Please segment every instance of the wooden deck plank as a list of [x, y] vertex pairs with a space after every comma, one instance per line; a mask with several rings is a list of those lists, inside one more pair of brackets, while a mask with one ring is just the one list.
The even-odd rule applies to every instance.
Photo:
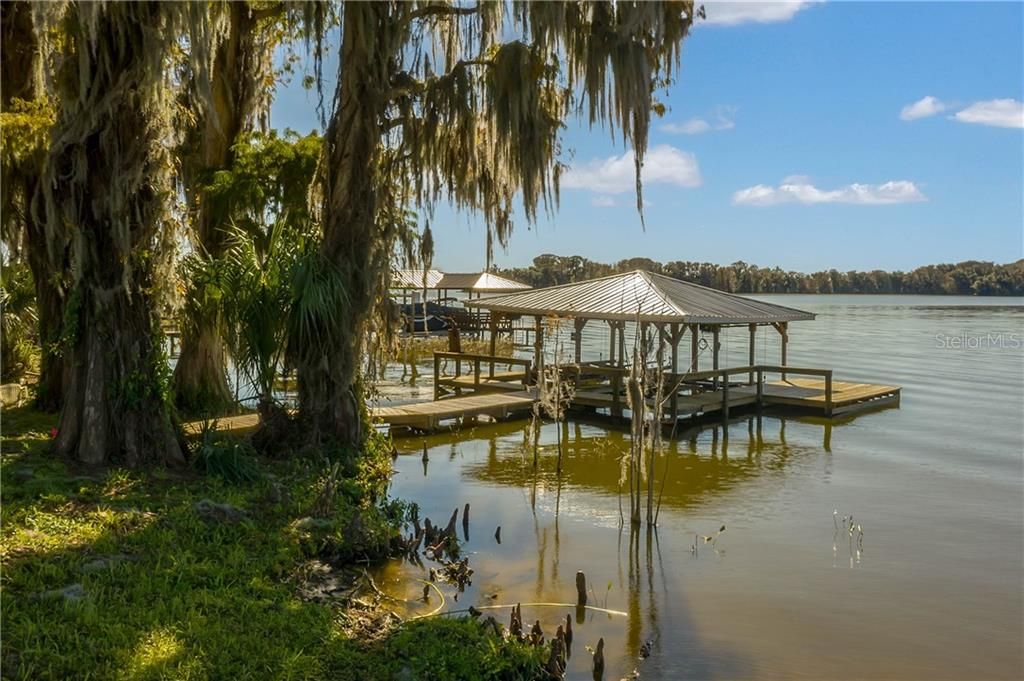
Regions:
[[371, 408], [371, 417], [374, 422], [396, 425], [409, 425], [427, 427], [432, 427], [440, 421], [457, 418], [465, 418], [482, 415], [501, 415], [518, 411], [530, 410], [537, 399], [533, 393], [521, 390], [513, 393], [507, 392], [479, 394], [404, 405], [398, 405]]

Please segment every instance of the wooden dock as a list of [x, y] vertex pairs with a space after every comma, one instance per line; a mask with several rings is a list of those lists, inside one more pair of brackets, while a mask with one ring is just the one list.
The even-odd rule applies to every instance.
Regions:
[[374, 422], [391, 426], [404, 426], [427, 430], [435, 429], [444, 421], [459, 419], [470, 419], [484, 415], [497, 419], [503, 419], [515, 414], [532, 411], [533, 405], [537, 400], [535, 391], [520, 390], [477, 394], [405, 405], [375, 407], [371, 409], [371, 417]]
[[[476, 394], [433, 401], [400, 405], [378, 406], [369, 409], [372, 423], [397, 427], [407, 427], [431, 431], [441, 426], [442, 422], [475, 418], [483, 415], [496, 419], [502, 419], [525, 412], [530, 412], [537, 400], [535, 391], [526, 391], [520, 386], [519, 391], [506, 391], [491, 393]], [[259, 424], [259, 417], [256, 412], [216, 418], [216, 430], [236, 433], [244, 433], [255, 429]], [[203, 421], [192, 421], [182, 425], [186, 436], [194, 436], [202, 433]]]
[[[662, 414], [666, 426], [685, 420], [716, 418], [728, 420], [732, 412], [748, 408], [796, 412], [833, 418], [899, 405], [901, 390], [899, 386], [835, 381], [831, 370], [780, 366], [753, 365], [727, 369], [681, 374], [664, 373], [667, 399]], [[525, 385], [530, 378], [529, 361], [480, 356], [462, 358], [473, 365], [473, 371], [448, 377], [440, 373], [440, 363], [435, 361], [435, 400], [401, 405], [370, 407], [371, 419], [376, 425], [430, 431], [451, 423], [472, 420], [482, 416], [501, 419], [530, 413], [538, 399], [537, 388]], [[565, 368], [564, 380], [575, 385], [570, 410], [600, 411], [614, 418], [623, 418], [628, 406], [623, 388], [626, 374], [622, 369], [596, 365], [572, 365]], [[217, 430], [244, 432], [258, 427], [258, 414], [250, 413], [218, 419]], [[513, 363], [527, 366], [517, 371], [498, 371], [489, 367], [492, 362], [497, 366]], [[202, 422], [191, 422], [184, 425], [187, 436], [201, 433]], [[766, 380], [765, 374], [782, 374], [781, 380]], [[648, 399], [648, 409], [653, 412], [653, 400]]]

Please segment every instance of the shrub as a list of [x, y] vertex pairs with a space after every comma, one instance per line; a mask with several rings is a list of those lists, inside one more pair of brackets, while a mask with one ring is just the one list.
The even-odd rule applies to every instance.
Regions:
[[203, 426], [200, 438], [192, 451], [192, 464], [195, 469], [203, 474], [219, 477], [230, 483], [250, 483], [261, 479], [260, 469], [254, 457], [255, 453], [251, 445], [241, 439], [216, 431], [216, 422], [206, 422]]

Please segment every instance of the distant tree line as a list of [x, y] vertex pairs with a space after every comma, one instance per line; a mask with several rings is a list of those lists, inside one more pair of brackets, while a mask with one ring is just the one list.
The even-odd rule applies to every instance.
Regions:
[[706, 262], [672, 261], [664, 264], [647, 258], [629, 258], [610, 264], [595, 262], [578, 255], [566, 256], [543, 254], [535, 258], [530, 267], [501, 269], [500, 273], [536, 287], [543, 287], [579, 281], [640, 269], [732, 293], [913, 294], [1000, 296], [1024, 296], [1024, 259], [1006, 264], [977, 261], [922, 266], [908, 272], [875, 270], [869, 271], [841, 271], [834, 269], [815, 272], [810, 274], [756, 266], [740, 261], [725, 266]]

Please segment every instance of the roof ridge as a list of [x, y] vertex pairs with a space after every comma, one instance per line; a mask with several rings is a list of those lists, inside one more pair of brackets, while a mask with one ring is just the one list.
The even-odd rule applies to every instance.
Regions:
[[[722, 295], [747, 301], [753, 300], [745, 296], [750, 295], [762, 295], [764, 294], [751, 293], [745, 295], [733, 292], [725, 291], [693, 282], [680, 279], [663, 274], [646, 272], [647, 274], [696, 288]], [[799, 312], [804, 312], [806, 311], [774, 303], [757, 300], [759, 304], [766, 305], [782, 309], [791, 310], [795, 310]]]
[[641, 269], [638, 269], [634, 271], [640, 273], [641, 277], [645, 279], [652, 289], [658, 293], [661, 298], [668, 306], [676, 311], [680, 316], [686, 316], [686, 311], [681, 308], [651, 277], [654, 276], [674, 280], [670, 277], [667, 277]]

